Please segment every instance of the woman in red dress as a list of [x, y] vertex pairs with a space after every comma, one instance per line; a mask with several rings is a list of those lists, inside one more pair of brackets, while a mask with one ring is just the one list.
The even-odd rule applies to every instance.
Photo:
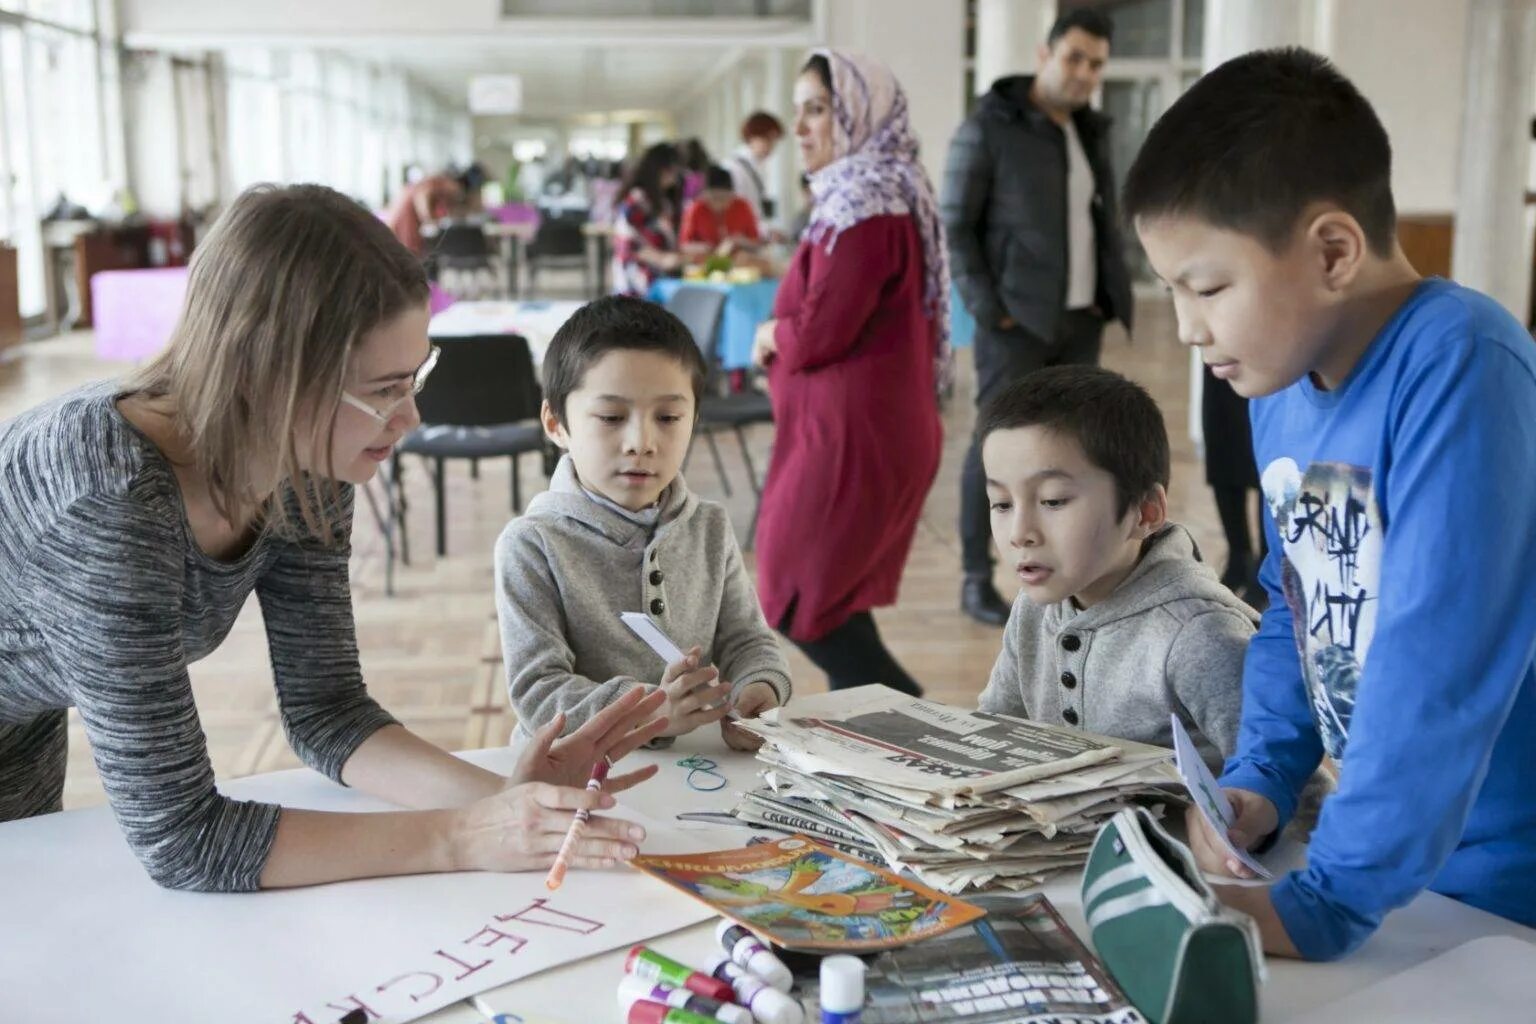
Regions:
[[932, 188], [920, 165], [903, 92], [887, 67], [860, 55], [819, 49], [795, 82], [796, 133], [815, 203], [808, 230], [778, 290], [774, 318], [758, 332], [753, 356], [768, 372], [777, 432], [756, 536], [759, 593], [766, 615], [826, 673], [833, 689], [880, 682], [917, 695], [922, 690], [885, 649], [869, 610], [894, 603], [922, 506], [940, 463], [942, 431], [936, 395], [947, 362], [947, 259]]

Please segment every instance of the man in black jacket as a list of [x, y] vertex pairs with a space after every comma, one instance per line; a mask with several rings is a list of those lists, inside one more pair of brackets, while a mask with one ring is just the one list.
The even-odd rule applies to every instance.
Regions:
[[[1107, 119], [1087, 106], [1098, 87], [1110, 48], [1112, 24], [1104, 14], [1081, 8], [1059, 17], [1041, 49], [1038, 75], [1005, 77], [995, 82], [951, 140], [941, 202], [953, 277], [965, 304], [978, 323], [974, 351], [978, 408], [1007, 383], [1043, 366], [1098, 362], [1103, 325], [1114, 318], [1131, 327], [1132, 297], [1117, 219], [1114, 184], [1107, 156]], [[973, 439], [962, 472], [960, 521], [964, 574], [961, 607], [977, 621], [1004, 625], [1010, 608], [993, 587], [990, 520], [979, 448]]]

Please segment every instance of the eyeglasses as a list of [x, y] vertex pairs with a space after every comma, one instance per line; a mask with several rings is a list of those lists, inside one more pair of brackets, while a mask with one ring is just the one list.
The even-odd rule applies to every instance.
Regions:
[[377, 407], [343, 389], [341, 398], [344, 403], [366, 413], [382, 426], [387, 425], [400, 407], [422, 391], [429, 376], [439, 360], [441, 350], [439, 346], [432, 345], [425, 360], [415, 372], [411, 381], [411, 390], [406, 394], [390, 402], [382, 408]]

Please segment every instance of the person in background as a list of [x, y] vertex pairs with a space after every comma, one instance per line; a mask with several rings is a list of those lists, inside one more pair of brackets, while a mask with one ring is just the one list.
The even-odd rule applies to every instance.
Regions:
[[733, 180], [733, 190], [750, 205], [760, 226], [765, 226], [773, 220], [776, 214], [773, 201], [768, 197], [765, 183], [767, 179], [766, 163], [785, 133], [784, 124], [771, 113], [759, 110], [748, 116], [741, 126], [742, 143], [724, 163]]
[[[952, 139], [946, 164], [942, 208], [957, 290], [977, 325], [974, 348], [978, 408], [1004, 385], [1045, 366], [1098, 362], [1104, 324], [1111, 318], [1132, 326], [1132, 296], [1115, 209], [1116, 196], [1108, 154], [1108, 121], [1090, 107], [1110, 52], [1113, 25], [1104, 13], [1078, 8], [1058, 17], [1040, 51], [1037, 75], [1004, 77], [996, 81]], [[960, 606], [974, 620], [1001, 627], [1010, 608], [995, 589], [985, 479], [978, 445], [973, 439], [962, 466], [960, 525], [963, 578]]]
[[713, 166], [706, 173], [706, 188], [685, 210], [680, 241], [683, 251], [688, 254], [703, 254], [720, 251], [726, 254], [735, 249], [755, 247], [760, 240], [759, 226], [750, 205], [734, 193], [732, 176], [723, 167]]
[[669, 143], [657, 143], [645, 151], [631, 170], [622, 188], [623, 197], [615, 214], [612, 242], [613, 259], [612, 276], [614, 293], [645, 297], [653, 281], [659, 276], [676, 274], [682, 266], [682, 255], [678, 250], [675, 212], [669, 194], [677, 185], [681, 171], [678, 149]]
[[931, 186], [917, 158], [918, 143], [909, 126], [906, 97], [889, 68], [863, 55], [823, 49], [814, 53], [794, 85], [796, 138], [817, 201], [812, 221], [777, 290], [773, 319], [758, 329], [753, 362], [767, 366], [776, 430], [756, 539], [759, 592], [766, 616], [825, 672], [833, 689], [879, 682], [914, 695], [922, 690], [884, 646], [871, 609], [894, 603], [922, 508], [939, 464], [943, 437], [936, 392], [948, 359], [948, 278], [942, 231]]
[[1229, 551], [1220, 582], [1260, 612], [1267, 606], [1267, 595], [1257, 577], [1268, 548], [1261, 522], [1258, 526], [1256, 544], [1253, 531], [1254, 518], [1249, 511], [1248, 496], [1251, 491], [1260, 491], [1260, 480], [1253, 449], [1248, 400], [1234, 391], [1230, 384], [1216, 377], [1209, 366], [1202, 365], [1203, 381], [1201, 408], [1207, 483], [1212, 491]]
[[397, 195], [386, 216], [386, 222], [397, 239], [418, 258], [426, 258], [428, 248], [422, 228], [447, 216], [463, 201], [464, 191], [459, 181], [444, 172], [423, 177], [404, 187]]
[[677, 204], [680, 209], [700, 195], [706, 187], [706, 174], [713, 163], [705, 147], [698, 138], [691, 138], [684, 141], [679, 148], [679, 152], [683, 170], [681, 177], [681, 202]]

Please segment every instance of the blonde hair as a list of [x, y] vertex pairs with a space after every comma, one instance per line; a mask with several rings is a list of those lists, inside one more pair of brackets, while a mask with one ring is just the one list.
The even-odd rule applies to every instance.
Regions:
[[[334, 190], [316, 185], [258, 185], [242, 193], [215, 223], [192, 257], [186, 300], [166, 351], [130, 378], [126, 389], [165, 402], [177, 432], [186, 439], [218, 513], [235, 524], [259, 516], [263, 528], [293, 533], [295, 513], [315, 535], [333, 542], [331, 510], [339, 496], [329, 445], [350, 356], [363, 335], [408, 310], [428, 303], [428, 286], [423, 266], [373, 213]], [[301, 470], [300, 443], [316, 454], [324, 443], [327, 493]], [[301, 424], [313, 428], [305, 439], [295, 437]]]

